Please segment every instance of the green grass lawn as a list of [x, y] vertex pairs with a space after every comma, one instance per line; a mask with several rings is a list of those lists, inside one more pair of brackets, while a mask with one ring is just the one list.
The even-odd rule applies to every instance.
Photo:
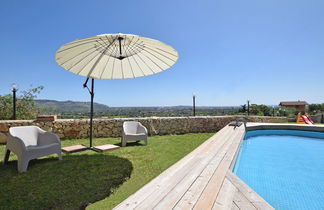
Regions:
[[[90, 151], [64, 155], [62, 161], [58, 161], [57, 156], [53, 155], [31, 161], [27, 172], [19, 174], [17, 171], [17, 165], [16, 156], [11, 153], [9, 165], [2, 165], [4, 154], [5, 146], [0, 144], [0, 155], [1, 159], [0, 170], [0, 207], [6, 209], [82, 209], [87, 206], [90, 209], [110, 209], [117, 205], [163, 171], [194, 149], [211, 136], [211, 133], [202, 133], [200, 134], [170, 135], [149, 137], [149, 145], [143, 146], [139, 143], [133, 143], [123, 148], [109, 152], [97, 153]], [[116, 144], [120, 143], [120, 138], [99, 138], [94, 140], [94, 145], [109, 144]], [[88, 144], [88, 139], [80, 139], [78, 140], [62, 140], [62, 146], [67, 146], [77, 144]]]

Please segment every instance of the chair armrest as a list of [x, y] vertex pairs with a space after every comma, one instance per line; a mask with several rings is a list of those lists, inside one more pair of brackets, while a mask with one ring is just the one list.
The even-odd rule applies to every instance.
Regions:
[[50, 144], [57, 143], [60, 145], [61, 144], [60, 141], [59, 137], [54, 133], [50, 132], [41, 132], [43, 133], [39, 133], [38, 142], [37, 142], [39, 146], [46, 145]]
[[13, 136], [9, 134], [7, 143], [6, 145], [7, 149], [8, 149], [15, 153], [16, 154], [20, 155], [24, 152], [26, 151], [26, 147], [25, 144], [20, 138]]
[[143, 133], [147, 134], [148, 132], [147, 133], [147, 128], [141, 124], [139, 124], [138, 131], [138, 133]]
[[125, 132], [124, 127], [122, 130], [122, 136], [123, 136], [132, 135], [130, 134]]

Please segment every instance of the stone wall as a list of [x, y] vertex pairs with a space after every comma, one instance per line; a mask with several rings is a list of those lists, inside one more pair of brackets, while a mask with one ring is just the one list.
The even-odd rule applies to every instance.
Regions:
[[[147, 128], [150, 135], [180, 134], [187, 133], [210, 132], [216, 132], [225, 126], [225, 125], [239, 117], [244, 117], [251, 122], [275, 122], [280, 123], [287, 122], [287, 118], [279, 117], [239, 116], [200, 116], [196, 117], [159, 117], [137, 118], [124, 118], [102, 119], [94, 119], [93, 126], [93, 131], [94, 137], [119, 137], [121, 134], [122, 125], [124, 121], [136, 120], [142, 123]], [[35, 125], [40, 127], [45, 130], [54, 132], [61, 138], [73, 139], [76, 138], [87, 138], [89, 135], [89, 120], [85, 119], [60, 119], [53, 121], [43, 121], [21, 120], [0, 121], [0, 142], [5, 138], [10, 127], [17, 126]]]

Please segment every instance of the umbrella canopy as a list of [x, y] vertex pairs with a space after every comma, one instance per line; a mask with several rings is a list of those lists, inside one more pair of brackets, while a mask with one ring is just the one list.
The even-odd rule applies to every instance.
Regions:
[[[122, 34], [104, 34], [78, 40], [66, 44], [60, 47], [55, 56], [56, 62], [66, 70], [79, 75], [87, 77], [87, 79], [83, 86], [88, 89], [91, 96], [90, 121], [90, 149], [97, 151], [92, 145], [93, 104], [94, 94], [94, 79], [122, 79], [140, 77], [158, 73], [167, 69], [173, 65], [178, 60], [178, 52], [171, 47], [159, 41], [131, 34]], [[91, 79], [91, 88], [88, 88], [87, 83], [90, 77]]]
[[130, 34], [103, 34], [74, 41], [60, 47], [56, 54], [55, 60], [60, 66], [73, 73], [90, 78], [103, 79], [122, 79], [140, 77], [158, 73], [171, 67], [178, 60], [178, 53], [170, 46], [156, 40]]

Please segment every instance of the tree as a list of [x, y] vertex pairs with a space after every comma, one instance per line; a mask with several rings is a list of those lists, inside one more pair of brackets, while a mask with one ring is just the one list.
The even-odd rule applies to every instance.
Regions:
[[244, 104], [240, 106], [242, 107], [238, 110], [240, 111], [238, 112], [243, 113], [247, 112], [247, 108], [246, 104]]
[[250, 107], [250, 113], [253, 115], [266, 116], [270, 116], [272, 115], [271, 110], [268, 106], [261, 104], [262, 105], [252, 104]]
[[309, 107], [309, 112], [312, 113], [324, 112], [324, 103], [320, 104], [310, 104]]
[[[44, 87], [42, 86], [37, 86], [39, 87], [29, 89], [29, 90], [20, 92], [21, 94], [17, 97], [16, 102], [16, 116], [17, 120], [20, 120], [35, 119], [37, 114], [38, 114], [39, 110], [34, 102], [34, 100], [40, 92]], [[0, 120], [8, 120], [12, 119], [13, 113], [13, 99], [11, 94], [7, 94], [7, 95], [0, 96]]]

